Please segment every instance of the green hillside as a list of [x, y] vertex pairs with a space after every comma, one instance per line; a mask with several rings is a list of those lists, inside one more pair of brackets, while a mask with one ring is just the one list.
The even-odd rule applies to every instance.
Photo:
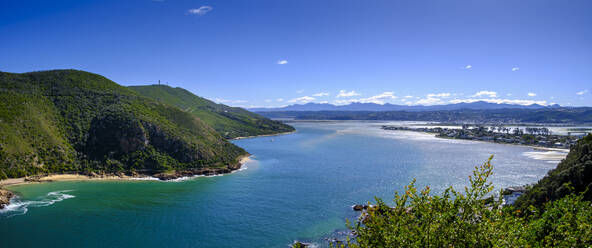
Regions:
[[571, 148], [569, 153], [566, 158], [559, 163], [555, 169], [549, 171], [548, 174], [537, 183], [528, 189], [526, 193], [517, 199], [515, 205], [516, 207], [522, 210], [526, 210], [531, 205], [541, 209], [545, 203], [559, 199], [571, 193], [579, 193], [584, 192], [583, 196], [585, 200], [592, 201], [592, 134], [591, 134], [579, 140], [577, 144]]
[[174, 88], [163, 85], [152, 85], [148, 86], [131, 86], [130, 88], [145, 96], [180, 108], [187, 112], [196, 116], [208, 124], [226, 138], [231, 138], [270, 134], [274, 134], [293, 131], [293, 128], [278, 121], [274, 121], [241, 108], [231, 107], [221, 104], [217, 104], [204, 98], [197, 96], [186, 90], [181, 88]]
[[73, 70], [57, 70], [21, 74], [0, 72], [0, 177], [18, 177], [42, 173], [65, 172], [136, 172], [148, 174], [172, 170], [194, 170], [206, 168], [226, 168], [236, 166], [241, 155], [247, 154], [244, 150], [228, 142], [213, 129], [193, 115], [174, 107], [142, 96], [133, 90], [119, 85], [102, 76], [86, 72]]

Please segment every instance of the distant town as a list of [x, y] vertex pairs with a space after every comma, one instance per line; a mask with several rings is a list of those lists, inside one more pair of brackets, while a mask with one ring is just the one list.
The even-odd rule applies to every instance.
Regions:
[[443, 138], [456, 139], [475, 140], [499, 143], [536, 146], [550, 148], [569, 148], [576, 143], [578, 139], [589, 133], [589, 130], [577, 130], [573, 132], [569, 132], [568, 135], [559, 135], [553, 134], [547, 127], [539, 127], [513, 128], [502, 126], [495, 126], [473, 125], [463, 124], [462, 128], [422, 127], [392, 126], [384, 125], [381, 129], [388, 130], [397, 130], [421, 132], [431, 133], [435, 133], [436, 137]]

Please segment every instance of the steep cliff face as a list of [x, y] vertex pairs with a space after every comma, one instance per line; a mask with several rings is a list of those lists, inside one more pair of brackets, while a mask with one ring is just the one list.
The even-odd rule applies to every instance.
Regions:
[[230, 143], [197, 117], [178, 108], [144, 97], [128, 88], [119, 85], [101, 76], [87, 72], [71, 70], [48, 71], [18, 74], [0, 72], [0, 101], [7, 104], [0, 105], [0, 177], [17, 177], [52, 172], [81, 172], [102, 171], [106, 172], [143, 171], [154, 173], [169, 170], [189, 170], [209, 167], [222, 168], [237, 164], [238, 158], [247, 153], [242, 149]]
[[119, 157], [123, 155], [145, 149], [148, 144], [148, 135], [145, 130], [140, 121], [129, 118], [129, 115], [116, 114], [112, 113], [104, 113], [103, 115], [95, 117], [91, 122], [86, 145], [86, 152], [92, 159], [100, 159], [104, 157], [110, 157], [114, 156]]

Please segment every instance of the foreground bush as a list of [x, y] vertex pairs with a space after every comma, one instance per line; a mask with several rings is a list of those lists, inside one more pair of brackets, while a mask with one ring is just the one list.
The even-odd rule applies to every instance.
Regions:
[[340, 247], [590, 247], [592, 243], [592, 204], [588, 201], [584, 201], [582, 194], [570, 194], [558, 200], [548, 203], [538, 213], [533, 206], [532, 213], [523, 217], [519, 211], [510, 206], [502, 206], [501, 196], [492, 197], [493, 186], [488, 180], [493, 170], [490, 157], [488, 161], [474, 170], [473, 175], [469, 177], [470, 185], [461, 192], [450, 187], [440, 195], [435, 196], [431, 195], [429, 186], [419, 191], [415, 185], [415, 181], [406, 187], [403, 194], [396, 193], [393, 207], [389, 206], [382, 199], [376, 198], [377, 204], [362, 215], [354, 226], [350, 226], [355, 236]]

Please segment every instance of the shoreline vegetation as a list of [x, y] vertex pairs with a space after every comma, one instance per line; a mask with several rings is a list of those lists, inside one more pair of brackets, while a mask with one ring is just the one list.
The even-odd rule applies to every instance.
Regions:
[[[187, 171], [171, 172], [165, 172], [153, 174], [129, 173], [86, 173], [58, 173], [16, 178], [11, 178], [0, 180], [0, 190], [4, 187], [35, 183], [53, 182], [62, 181], [77, 181], [100, 180], [129, 180], [146, 179], [150, 178], [157, 179], [162, 181], [173, 180], [183, 177], [187, 177], [203, 175], [205, 176], [220, 175], [228, 174], [236, 171], [242, 168], [243, 165], [251, 161], [252, 161], [250, 153], [249, 155], [238, 156], [239, 163], [238, 167], [234, 166], [233, 167], [229, 166], [228, 170], [221, 168], [204, 168], [203, 173], [197, 173], [191, 174]], [[251, 138], [280, 136], [294, 133], [297, 131], [290, 131], [280, 133], [231, 138], [230, 140], [238, 140]]]
[[28, 177], [12, 178], [0, 180], [0, 209], [3, 209], [6, 205], [10, 204], [10, 201], [16, 194], [6, 187], [36, 183], [44, 183], [66, 181], [121, 181], [119, 180], [126, 181], [152, 179], [160, 181], [170, 181], [182, 178], [189, 178], [197, 176], [212, 176], [229, 174], [234, 172], [240, 170], [243, 165], [251, 161], [251, 155], [245, 155], [240, 157], [238, 164], [234, 165], [230, 165], [226, 168], [204, 168], [200, 170], [172, 171], [153, 174], [147, 173], [89, 173], [85, 174], [79, 173], [72, 173], [39, 175]]
[[419, 132], [433, 134], [438, 138], [451, 139], [457, 139], [495, 143], [527, 146], [539, 149], [550, 150], [559, 150], [564, 151], [572, 146], [576, 144], [577, 140], [582, 137], [576, 136], [554, 135], [546, 128], [526, 128], [526, 132], [518, 128], [511, 129], [503, 127], [487, 127], [479, 125], [471, 128], [467, 125], [463, 125], [462, 129], [444, 128], [439, 127], [431, 128], [415, 128], [403, 126], [395, 126], [383, 125], [381, 129], [386, 130]]

